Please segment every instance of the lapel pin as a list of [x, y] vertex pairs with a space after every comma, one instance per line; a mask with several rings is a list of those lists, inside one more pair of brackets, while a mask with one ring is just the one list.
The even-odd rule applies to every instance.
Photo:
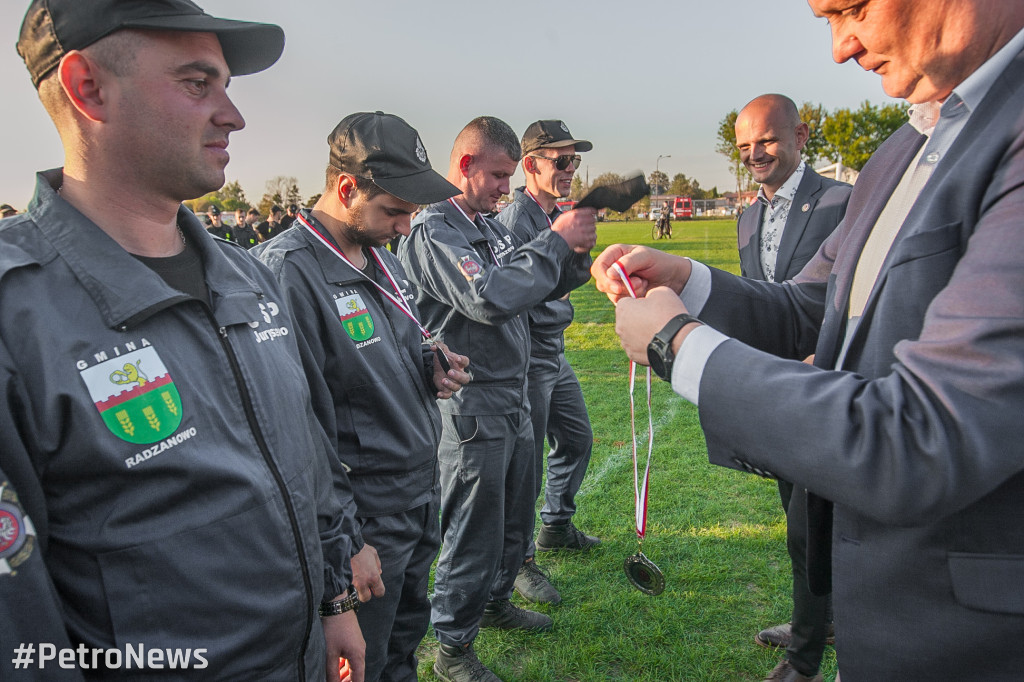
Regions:
[[804, 203], [801, 208], [802, 212], [808, 212], [810, 208], [810, 204], [808, 203]]

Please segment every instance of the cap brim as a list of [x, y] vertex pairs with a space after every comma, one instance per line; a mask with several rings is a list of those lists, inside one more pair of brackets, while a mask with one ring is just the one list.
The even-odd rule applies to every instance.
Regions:
[[421, 172], [397, 178], [373, 178], [373, 182], [390, 194], [404, 201], [423, 205], [435, 203], [462, 194], [461, 190], [432, 169], [428, 169]]
[[217, 18], [202, 14], [146, 17], [126, 21], [121, 28], [131, 28], [196, 32], [212, 32], [218, 36], [224, 56], [232, 75], [248, 75], [267, 69], [277, 61], [283, 52], [285, 40], [283, 29], [277, 25]]
[[539, 145], [528, 150], [525, 153], [539, 149], [558, 148], [573, 145], [576, 152], [590, 152], [593, 148], [591, 141], [569, 139], [567, 140], [560, 140], [553, 142]]

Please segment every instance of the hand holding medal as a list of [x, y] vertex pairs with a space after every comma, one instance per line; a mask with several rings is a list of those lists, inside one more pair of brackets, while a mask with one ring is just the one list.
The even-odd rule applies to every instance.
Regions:
[[[641, 551], [646, 532], [648, 489], [651, 456], [653, 451], [653, 417], [651, 411], [651, 370], [647, 367], [646, 387], [648, 419], [648, 455], [642, 485], [639, 477], [637, 440], [635, 420], [635, 403], [634, 396], [636, 363], [631, 360], [629, 386], [632, 435], [632, 451], [634, 470], [635, 526], [638, 539], [638, 551], [626, 559], [623, 565], [626, 575], [631, 584], [644, 593], [655, 596], [661, 593], [665, 587], [665, 580], [661, 570]], [[613, 266], [629, 292], [631, 297], [636, 298], [636, 294], [622, 265], [617, 260]]]

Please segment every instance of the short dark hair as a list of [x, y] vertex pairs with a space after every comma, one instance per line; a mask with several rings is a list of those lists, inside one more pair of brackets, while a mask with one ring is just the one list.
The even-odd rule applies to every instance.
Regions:
[[283, 209], [279, 206], [275, 204], [270, 209], [270, 214], [278, 213], [282, 213]]
[[[352, 176], [356, 178], [356, 187], [359, 192], [363, 194], [366, 200], [371, 200], [377, 196], [386, 193], [386, 191], [370, 179], [356, 176]], [[340, 176], [345, 172], [328, 163], [325, 173], [326, 179], [326, 191], [332, 191]]]
[[512, 160], [516, 162], [520, 161], [522, 156], [522, 148], [517, 135], [509, 125], [500, 119], [490, 116], [479, 116], [466, 125], [463, 132], [472, 131], [478, 134], [483, 141], [501, 150]]
[[251, 214], [260, 215], [260, 213], [258, 209], [254, 208], [250, 208], [247, 212], [247, 214]]

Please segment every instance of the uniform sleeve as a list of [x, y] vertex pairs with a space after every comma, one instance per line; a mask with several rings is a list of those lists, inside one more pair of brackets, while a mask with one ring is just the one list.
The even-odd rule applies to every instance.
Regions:
[[[563, 259], [558, 284], [544, 300], [555, 300], [560, 298], [586, 283], [590, 280], [590, 267], [593, 261], [590, 253], [579, 254], [570, 249], [567, 256]], [[495, 219], [505, 226], [521, 246], [529, 243], [547, 231], [535, 223], [529, 212], [521, 202], [515, 202], [499, 213]]]
[[416, 226], [400, 248], [400, 256], [410, 277], [425, 294], [443, 303], [465, 317], [482, 324], [499, 325], [555, 294], [562, 276], [562, 263], [571, 252], [566, 242], [558, 235], [549, 231], [518, 247], [499, 268], [491, 259], [482, 257], [461, 231], [448, 225], [440, 214], [433, 214]]
[[318, 505], [318, 524], [323, 555], [324, 581], [323, 602], [332, 599], [350, 588], [352, 579], [351, 558], [364, 545], [356, 515], [356, 508], [350, 483], [345, 469], [315, 417], [310, 410], [311, 429], [322, 456], [318, 457], [319, 472], [318, 481], [329, 481], [330, 485], [317, 486]]
[[560, 298], [590, 281], [590, 268], [593, 262], [590, 252], [578, 253], [570, 251], [569, 255], [564, 261], [559, 284], [548, 299]]
[[[61, 670], [54, 660], [43, 669], [39, 668], [39, 644], [53, 644], [57, 649], [72, 648], [63, 621], [61, 602], [43, 560], [46, 541], [47, 513], [41, 484], [32, 460], [31, 446], [23, 436], [27, 405], [5, 346], [0, 342], [0, 625], [0, 679], [37, 680], [82, 680], [79, 670]], [[15, 651], [22, 643], [36, 645], [35, 661], [32, 665], [14, 670]]]
[[343, 455], [339, 452], [334, 404], [323, 374], [325, 354], [322, 344], [316, 342], [319, 333], [320, 317], [299, 269], [286, 260], [282, 266], [273, 268], [284, 292], [289, 312], [293, 318], [293, 327], [311, 397], [310, 416], [313, 434], [324, 455], [319, 458], [324, 464], [320, 480], [331, 481], [333, 486], [318, 487], [319, 503], [319, 524], [324, 555], [325, 587], [324, 599], [331, 599], [350, 587], [352, 577], [350, 558], [361, 549], [364, 543], [361, 533], [355, 502]]

